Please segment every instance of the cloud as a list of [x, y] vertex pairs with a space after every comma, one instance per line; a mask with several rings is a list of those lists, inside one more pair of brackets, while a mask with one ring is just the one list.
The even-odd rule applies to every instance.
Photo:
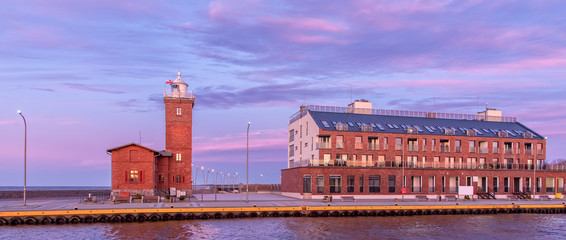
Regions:
[[109, 93], [116, 94], [122, 94], [126, 92], [122, 91], [121, 91], [110, 89], [109, 86], [94, 86], [85, 84], [71, 83], [62, 83], [68, 87], [81, 90], [95, 92]]

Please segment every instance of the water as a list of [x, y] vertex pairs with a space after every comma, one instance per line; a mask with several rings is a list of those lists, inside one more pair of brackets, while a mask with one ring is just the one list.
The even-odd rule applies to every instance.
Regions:
[[[109, 190], [112, 188], [109, 186], [26, 186], [26, 190], [29, 191], [34, 191], [47, 190], [51, 191], [58, 190]], [[23, 191], [23, 186], [0, 186], [0, 191]]]
[[0, 227], [0, 239], [153, 239], [540, 239], [563, 239], [566, 234], [566, 214], [543, 215], [539, 214], [499, 214], [495, 215], [450, 215], [395, 217], [353, 217], [331, 218], [261, 218], [206, 220], [188, 220], [180, 221], [110, 224], [95, 224], [32, 226], [6, 226]]

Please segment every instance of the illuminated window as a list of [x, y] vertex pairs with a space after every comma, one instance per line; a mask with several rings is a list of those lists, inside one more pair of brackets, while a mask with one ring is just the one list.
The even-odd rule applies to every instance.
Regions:
[[181, 108], [178, 108], [176, 109], [177, 113], [176, 111], [177, 116], [180, 116], [181, 114]]
[[164, 183], [164, 175], [159, 175], [159, 183]]
[[180, 175], [176, 175], [178, 176], [175, 176], [175, 183], [182, 183], [182, 177]]
[[138, 170], [131, 170], [130, 173], [129, 182], [139, 182], [139, 177], [140, 175]]
[[182, 158], [181, 157], [181, 153], [177, 153], [176, 156], [176, 160], [177, 162], [181, 162]]

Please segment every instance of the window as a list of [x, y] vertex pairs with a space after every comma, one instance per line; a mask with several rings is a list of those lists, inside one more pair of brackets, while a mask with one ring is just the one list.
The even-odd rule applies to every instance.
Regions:
[[450, 145], [449, 140], [440, 140], [440, 152], [442, 152], [446, 153], [450, 152]]
[[355, 176], [353, 175], [348, 175], [347, 178], [347, 192], [349, 193], [353, 193], [355, 188]]
[[368, 150], [379, 150], [379, 139], [375, 137], [369, 137], [368, 140]]
[[493, 152], [494, 154], [498, 154], [499, 152], [499, 142], [493, 142], [492, 144]]
[[344, 147], [344, 136], [336, 136], [336, 148], [339, 149], [343, 149]]
[[426, 139], [422, 139], [422, 151], [425, 152], [427, 151], [427, 140]]
[[461, 140], [455, 140], [455, 152], [460, 153], [461, 153]]
[[136, 182], [140, 182], [140, 172], [142, 171], [134, 170], [130, 170], [129, 181], [130, 182], [132, 183]]
[[159, 175], [159, 183], [164, 183], [165, 182], [164, 179], [164, 175]]
[[303, 178], [303, 193], [312, 193], [312, 188], [311, 183], [312, 185], [311, 179], [311, 175], [304, 175]]
[[177, 153], [176, 156], [176, 160], [177, 162], [181, 162], [182, 158], [181, 157], [181, 153]]
[[331, 149], [331, 140], [330, 136], [319, 136], [318, 139], [318, 149]]
[[499, 179], [496, 177], [494, 177], [493, 180], [493, 189], [494, 193], [498, 193], [499, 191]]
[[476, 152], [475, 147], [475, 141], [469, 141], [469, 153], [474, 153]]
[[546, 178], [546, 193], [553, 193], [555, 192], [554, 183], [555, 185], [554, 178]]
[[176, 114], [177, 116], [181, 116], [181, 108], [177, 108], [176, 110]]
[[305, 136], [308, 136], [308, 122], [306, 122], [306, 125]]
[[430, 193], [434, 193], [436, 192], [435, 185], [435, 176], [429, 176], [429, 183], [428, 181], [429, 188], [428, 192]]
[[416, 139], [408, 139], [408, 151], [410, 152], [414, 152], [418, 151], [418, 140]]
[[329, 192], [332, 193], [341, 193], [341, 176], [337, 175], [331, 175], [329, 178], [329, 188], [330, 186]]
[[322, 175], [318, 175], [317, 178], [317, 193], [324, 193], [324, 176]]
[[384, 137], [383, 140], [384, 145], [383, 150], [388, 150], [388, 138], [386, 137]]
[[294, 130], [290, 130], [289, 133], [289, 142], [295, 141], [294, 140]]
[[395, 175], [392, 175], [388, 176], [388, 189], [389, 193], [394, 193], [396, 190], [396, 177]]
[[449, 177], [449, 192], [452, 193], [456, 193], [458, 192], [459, 184], [459, 178], [457, 177]]
[[400, 138], [395, 138], [395, 150], [402, 150], [402, 139]]
[[509, 179], [510, 178], [506, 177], [504, 179], [504, 192], [507, 193], [509, 192], [510, 182], [509, 183]]
[[300, 125], [299, 133], [299, 137], [302, 138], [302, 125]]
[[355, 139], [355, 149], [360, 149], [364, 148], [362, 146], [362, 137], [360, 136], [356, 136]]
[[180, 175], [176, 175], [175, 178], [175, 183], [182, 183], [182, 177]]
[[294, 144], [291, 144], [289, 147], [289, 157], [295, 156], [294, 155], [294, 151], [295, 147], [294, 149]]
[[370, 175], [369, 178], [369, 192], [372, 193], [379, 193], [380, 191], [380, 176], [378, 175]]
[[536, 181], [536, 192], [541, 192], [542, 190], [542, 183], [541, 178], [537, 178]]
[[411, 187], [411, 192], [416, 193], [421, 193], [422, 191], [422, 181], [421, 183], [422, 177], [420, 176], [412, 176], [411, 179], [412, 182]]
[[537, 156], [538, 155], [543, 155], [543, 145], [540, 143], [538, 143], [536, 147]]
[[445, 193], [446, 191], [446, 180], [444, 176], [442, 178], [442, 192]]
[[364, 177], [362, 174], [359, 178], [359, 192], [362, 193], [364, 192]]
[[324, 127], [329, 128], [330, 126], [328, 122], [326, 121], [321, 121], [321, 123], [322, 123]]

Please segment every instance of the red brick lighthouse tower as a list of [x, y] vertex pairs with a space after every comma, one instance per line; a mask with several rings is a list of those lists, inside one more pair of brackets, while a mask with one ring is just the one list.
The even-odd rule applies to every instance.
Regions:
[[186, 191], [191, 190], [192, 162], [192, 112], [195, 98], [192, 91], [188, 91], [188, 84], [181, 79], [180, 71], [176, 80], [167, 82], [171, 85], [170, 91], [165, 90], [164, 95], [165, 110], [166, 140], [165, 147], [167, 152], [171, 152], [172, 154], [167, 165], [168, 185], [169, 188], [175, 188], [178, 190]]

